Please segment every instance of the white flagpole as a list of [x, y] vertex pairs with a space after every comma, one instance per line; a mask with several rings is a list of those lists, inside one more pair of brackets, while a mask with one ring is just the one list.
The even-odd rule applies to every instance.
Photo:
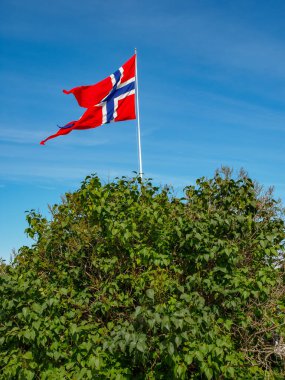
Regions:
[[143, 179], [142, 160], [141, 144], [140, 127], [140, 122], [139, 103], [138, 83], [137, 64], [137, 50], [135, 47], [136, 62], [135, 69], [136, 81], [135, 79], [136, 89], [136, 101], [137, 121], [137, 128], [138, 146], [138, 150], [139, 168], [139, 176]]

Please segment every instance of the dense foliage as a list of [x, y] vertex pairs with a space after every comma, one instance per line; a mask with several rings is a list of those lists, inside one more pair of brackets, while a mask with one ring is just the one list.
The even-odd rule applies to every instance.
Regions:
[[184, 198], [177, 198], [169, 188], [157, 188], [147, 181], [141, 182], [139, 178], [128, 179], [124, 178], [103, 185], [97, 176], [88, 177], [77, 192], [66, 194], [62, 204], [51, 207], [51, 222], [32, 210], [27, 216], [29, 226], [25, 232], [36, 241], [32, 247], [22, 247], [11, 265], [0, 265], [0, 379], [257, 379], [284, 379], [285, 337], [284, 323], [285, 307], [284, 284], [284, 226], [282, 210], [269, 193], [262, 195], [246, 174], [233, 179], [230, 173], [221, 170], [212, 179], [200, 178], [195, 185], [185, 188]]

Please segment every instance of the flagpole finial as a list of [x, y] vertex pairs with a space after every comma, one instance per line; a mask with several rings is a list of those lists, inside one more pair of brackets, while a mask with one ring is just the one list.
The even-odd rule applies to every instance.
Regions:
[[134, 48], [135, 54], [137, 54], [137, 48], [136, 47]]

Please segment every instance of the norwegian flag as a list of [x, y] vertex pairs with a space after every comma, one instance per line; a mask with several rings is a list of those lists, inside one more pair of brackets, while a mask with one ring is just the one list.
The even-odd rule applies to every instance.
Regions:
[[44, 145], [46, 141], [61, 135], [69, 134], [74, 129], [80, 130], [94, 128], [112, 122], [127, 120], [136, 119], [135, 104], [135, 84], [136, 62], [136, 53], [115, 72], [108, 77], [93, 85], [76, 87], [68, 91], [62, 90], [66, 94], [73, 94], [78, 102], [79, 106], [83, 107], [87, 109], [78, 121], [72, 121], [62, 127], [54, 134], [41, 141], [40, 144]]

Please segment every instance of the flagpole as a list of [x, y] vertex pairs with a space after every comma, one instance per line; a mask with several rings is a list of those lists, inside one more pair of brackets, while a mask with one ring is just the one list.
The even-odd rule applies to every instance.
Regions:
[[140, 127], [140, 122], [139, 103], [138, 83], [137, 64], [137, 49], [135, 48], [136, 61], [135, 68], [135, 72], [136, 78], [135, 82], [136, 86], [136, 101], [137, 121], [137, 127], [138, 147], [138, 151], [139, 169], [139, 175], [141, 179], [143, 179], [142, 162], [141, 142]]

